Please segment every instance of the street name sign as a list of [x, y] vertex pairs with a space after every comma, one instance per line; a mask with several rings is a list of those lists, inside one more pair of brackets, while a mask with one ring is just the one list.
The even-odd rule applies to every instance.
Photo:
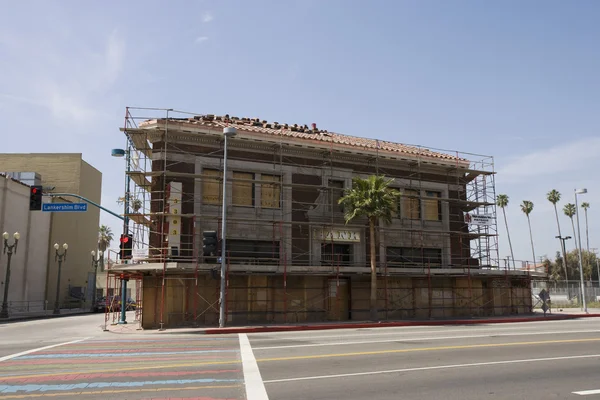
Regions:
[[42, 211], [47, 212], [86, 212], [88, 204], [86, 203], [42, 203]]

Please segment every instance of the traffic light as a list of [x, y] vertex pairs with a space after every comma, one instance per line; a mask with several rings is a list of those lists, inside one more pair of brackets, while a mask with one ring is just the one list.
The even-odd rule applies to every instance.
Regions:
[[132, 258], [133, 238], [134, 237], [130, 234], [122, 234], [121, 233], [119, 249], [120, 247], [120, 258], [123, 259], [128, 259]]
[[29, 206], [30, 211], [37, 210], [41, 210], [42, 208], [42, 203], [43, 187], [41, 186], [31, 186], [30, 191], [30, 208]]
[[216, 231], [203, 231], [203, 255], [206, 257], [213, 257], [218, 255], [218, 237]]

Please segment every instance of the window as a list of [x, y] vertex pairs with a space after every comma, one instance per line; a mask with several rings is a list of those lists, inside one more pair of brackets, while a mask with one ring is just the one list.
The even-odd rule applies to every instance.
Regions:
[[232, 199], [232, 204], [238, 206], [254, 206], [254, 174], [245, 172], [237, 172], [233, 172]]
[[238, 264], [261, 265], [277, 265], [279, 262], [279, 242], [275, 241], [264, 241], [242, 240], [228, 239], [226, 243], [227, 251], [232, 263]]
[[321, 266], [349, 266], [351, 262], [352, 254], [352, 246], [348, 244], [326, 243], [321, 245]]
[[424, 206], [424, 219], [430, 221], [442, 221], [442, 216], [441, 201], [438, 199], [441, 198], [441, 193], [433, 191], [425, 191], [425, 195], [426, 199], [423, 200]]
[[343, 197], [344, 181], [338, 180], [329, 180], [329, 205], [330, 211], [342, 213], [343, 209], [339, 203], [339, 199]]
[[261, 207], [266, 208], [280, 208], [281, 177], [276, 175], [269, 175], [261, 174], [261, 180], [263, 181], [274, 182], [270, 183], [265, 182], [261, 183]]
[[402, 193], [400, 200], [401, 205], [400, 209], [400, 213], [402, 218], [415, 219], [420, 219], [421, 213], [420, 206], [419, 191], [410, 189], [405, 189]]
[[413, 266], [426, 266], [439, 267], [442, 263], [442, 253], [440, 248], [419, 248], [397, 247], [386, 247], [386, 258], [388, 267], [400, 267], [404, 266], [408, 267]]
[[205, 204], [213, 204], [220, 205], [222, 202], [222, 172], [217, 170], [209, 169], [203, 169], [202, 186], [202, 202]]

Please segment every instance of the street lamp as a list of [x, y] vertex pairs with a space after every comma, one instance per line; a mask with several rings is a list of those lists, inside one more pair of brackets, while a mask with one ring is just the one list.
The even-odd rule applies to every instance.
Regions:
[[96, 289], [97, 271], [98, 265], [101, 265], [103, 261], [103, 254], [102, 250], [98, 251], [98, 255], [96, 259], [96, 253], [93, 249], [91, 252], [92, 262], [92, 266], [94, 270], [92, 301], [91, 308], [92, 312], [95, 311], [96, 299]]
[[563, 256], [563, 263], [565, 271], [565, 279], [567, 287], [567, 293], [569, 300], [570, 298], [570, 290], [568, 276], [568, 268], [567, 261], [566, 248], [565, 241], [571, 239], [571, 238], [572, 237], [568, 236], [563, 237], [559, 235], [555, 237], [561, 241], [561, 248]]
[[67, 242], [62, 245], [63, 250], [62, 255], [59, 251], [60, 247], [58, 243], [54, 243], [55, 255], [55, 259], [58, 263], [57, 285], [56, 290], [56, 296], [53, 314], [60, 314], [60, 308], [59, 304], [60, 294], [60, 284], [61, 270], [62, 264], [66, 259], [68, 247]]
[[8, 232], [3, 232], [3, 253], [7, 254], [7, 267], [6, 274], [2, 307], [0, 313], [0, 318], [9, 318], [8, 307], [8, 294], [10, 279], [10, 269], [12, 254], [16, 252], [20, 235], [18, 232], [14, 233], [13, 236], [14, 241], [11, 246], [8, 242], [9, 236]]
[[[580, 283], [583, 309], [585, 313], [588, 313], [586, 299], [584, 289], [584, 281], [583, 270], [582, 255], [581, 238], [580, 225], [579, 212], [577, 211], [576, 214], [577, 218], [578, 240], [579, 265], [580, 277]], [[574, 194], [575, 192], [575, 196], [576, 210], [578, 209], [578, 199], [577, 194], [586, 194], [588, 190], [584, 188], [582, 189], [575, 189]]]
[[236, 129], [233, 127], [227, 127], [223, 129], [224, 141], [224, 146], [223, 179], [222, 211], [222, 226], [221, 233], [222, 237], [221, 244], [221, 274], [220, 297], [219, 301], [220, 305], [219, 314], [219, 327], [222, 328], [225, 326], [225, 306], [226, 300], [225, 296], [226, 286], [226, 231], [227, 205], [227, 150], [228, 138], [236, 136]]

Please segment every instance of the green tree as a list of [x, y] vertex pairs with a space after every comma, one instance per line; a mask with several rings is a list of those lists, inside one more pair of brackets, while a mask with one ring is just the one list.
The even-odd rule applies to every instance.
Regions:
[[571, 203], [567, 203], [563, 208], [563, 211], [566, 216], [570, 218], [572, 225], [573, 234], [573, 238], [575, 242], [576, 245], [577, 242], [577, 237], [574, 224], [574, 220], [573, 218], [576, 214], [577, 210], [575, 205]]
[[[557, 204], [561, 198], [561, 194], [555, 189], [553, 189], [547, 193], [547, 198], [553, 205], [555, 213], [556, 220], [558, 231], [558, 236], [562, 238], [562, 235], [560, 225], [559, 216], [557, 208]], [[566, 263], [563, 263], [565, 277], [567, 288], [568, 286], [568, 273]], [[563, 259], [566, 258], [566, 249], [563, 249], [563, 243], [561, 238], [560, 245]]]
[[109, 227], [105, 225], [101, 225], [99, 228], [98, 245], [98, 249], [103, 252], [105, 252], [110, 246], [111, 241], [112, 243], [113, 238], [113, 234], [110, 227]]
[[505, 194], [498, 194], [496, 201], [496, 205], [502, 209], [508, 239], [511, 255], [513, 265], [513, 269], [516, 269], [514, 256], [512, 244], [509, 231], [505, 209], [509, 203], [509, 197]]
[[343, 208], [345, 220], [347, 224], [357, 218], [364, 217], [368, 219], [370, 239], [371, 286], [370, 295], [370, 312], [372, 320], [378, 320], [377, 303], [377, 285], [376, 262], [376, 241], [375, 228], [379, 221], [386, 224], [391, 224], [393, 213], [397, 210], [397, 206], [400, 193], [389, 185], [395, 180], [387, 179], [383, 176], [370, 176], [365, 179], [354, 177], [352, 186], [339, 201]]
[[536, 260], [534, 247], [534, 243], [533, 239], [530, 219], [530, 215], [533, 210], [534, 206], [533, 202], [526, 200], [524, 200], [521, 205], [521, 210], [526, 216], [528, 221], [529, 231], [533, 257], [533, 263], [534, 267], [536, 264]]

